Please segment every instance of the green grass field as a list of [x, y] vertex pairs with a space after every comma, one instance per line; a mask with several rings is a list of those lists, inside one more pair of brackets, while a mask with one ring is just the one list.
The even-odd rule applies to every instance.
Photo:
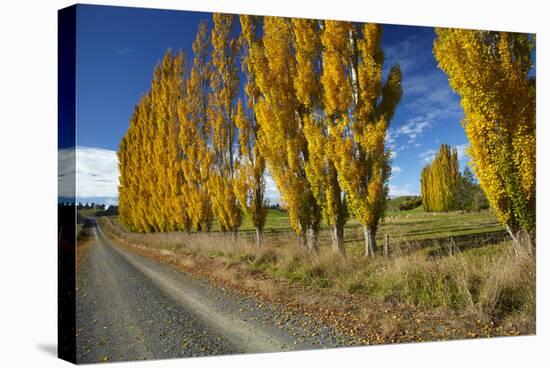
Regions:
[[[382, 222], [378, 232], [378, 238], [382, 238], [386, 234], [397, 240], [408, 241], [412, 240], [419, 241], [455, 237], [459, 238], [468, 236], [502, 234], [505, 230], [498, 222], [493, 212], [487, 211], [463, 213], [459, 212], [437, 213], [426, 213], [421, 206], [409, 211], [401, 211], [397, 210], [398, 203], [404, 196], [391, 201], [386, 217]], [[288, 214], [280, 210], [270, 209], [267, 218], [265, 229], [266, 234], [272, 233], [291, 232], [292, 230]], [[345, 236], [347, 242], [357, 241], [363, 239], [362, 227], [356, 219], [350, 218], [346, 225]], [[240, 229], [243, 232], [253, 232], [254, 228], [249, 220], [245, 219]], [[214, 222], [214, 231], [218, 231], [218, 223]], [[325, 230], [327, 226], [323, 223], [321, 227]]]
[[[462, 242], [470, 244], [481, 238], [484, 241], [501, 240], [505, 234], [505, 230], [498, 222], [493, 212], [488, 210], [477, 212], [426, 213], [421, 206], [407, 211], [398, 211], [398, 205], [409, 197], [399, 197], [389, 201], [386, 217], [381, 223], [377, 235], [377, 241], [381, 243], [385, 235], [389, 235], [392, 243], [406, 243], [415, 242], [421, 245], [430, 245], [436, 241], [448, 242], [450, 238], [460, 246]], [[282, 235], [293, 234], [288, 213], [282, 210], [269, 209], [265, 227], [265, 233], [266, 239]], [[347, 248], [363, 247], [364, 239], [362, 225], [355, 219], [351, 217], [345, 227], [345, 242]], [[240, 230], [241, 237], [253, 236], [255, 230], [249, 219], [245, 217]], [[330, 241], [330, 235], [327, 230], [327, 226], [323, 223], [321, 227], [320, 239], [321, 245], [326, 244]], [[212, 232], [215, 233], [219, 231], [218, 221], [214, 220]], [[116, 223], [120, 225], [120, 219], [116, 216], [110, 218]]]

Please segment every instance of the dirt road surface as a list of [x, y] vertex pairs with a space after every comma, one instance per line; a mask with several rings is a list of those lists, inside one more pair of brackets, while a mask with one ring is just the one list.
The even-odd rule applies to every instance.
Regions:
[[77, 362], [82, 363], [183, 357], [228, 354], [297, 350], [352, 345], [351, 337], [341, 335], [328, 326], [324, 326], [306, 316], [288, 315], [280, 305], [262, 302], [208, 282], [122, 248], [112, 243], [98, 225], [95, 219], [90, 218], [85, 221], [93, 237], [78, 268], [77, 277]]

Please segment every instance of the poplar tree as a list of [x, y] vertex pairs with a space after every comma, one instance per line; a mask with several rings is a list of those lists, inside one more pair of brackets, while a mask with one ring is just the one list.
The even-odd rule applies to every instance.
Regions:
[[260, 96], [255, 106], [255, 115], [261, 127], [258, 133], [257, 141], [261, 154], [265, 157], [268, 168], [280, 192], [283, 203], [288, 210], [292, 227], [301, 238], [302, 244], [310, 251], [318, 248], [318, 235], [321, 217], [320, 209], [315, 200], [305, 171], [306, 163], [310, 158], [306, 140], [304, 134], [304, 116], [294, 88], [294, 76], [296, 72], [296, 62], [293, 49], [293, 33], [291, 20], [278, 17], [264, 17], [262, 41], [253, 47], [253, 68]]
[[189, 230], [190, 222], [185, 209], [186, 204], [181, 188], [184, 182], [180, 164], [181, 150], [178, 140], [180, 125], [177, 112], [183, 98], [185, 66], [183, 53], [174, 55], [168, 50], [162, 60], [155, 68], [150, 91], [142, 97], [131, 118], [128, 131], [122, 140], [118, 151], [120, 178], [119, 194], [121, 210], [121, 220], [130, 230], [143, 232], [160, 231]]
[[235, 21], [233, 15], [215, 13], [213, 16], [214, 24], [212, 32], [212, 85], [211, 102], [209, 108], [209, 117], [211, 125], [211, 145], [214, 155], [214, 172], [210, 180], [210, 192], [214, 210], [222, 231], [231, 231], [235, 238], [242, 221], [242, 212], [234, 191], [235, 169], [235, 140], [237, 132], [235, 121], [235, 101], [238, 93], [239, 81], [237, 60], [238, 46], [237, 39], [232, 36]]
[[187, 211], [193, 227], [198, 231], [210, 231], [213, 219], [212, 201], [210, 191], [210, 179], [213, 174], [213, 154], [208, 146], [211, 132], [211, 126], [208, 119], [210, 86], [211, 82], [211, 65], [209, 57], [211, 47], [209, 30], [206, 21], [201, 21], [198, 27], [197, 34], [192, 46], [194, 55], [193, 63], [187, 84], [185, 101], [180, 104], [178, 111], [183, 127], [179, 136], [180, 144], [182, 148], [182, 158], [181, 162], [185, 183], [182, 187], [186, 200]]
[[117, 152], [119, 163], [119, 212], [122, 223], [131, 231], [142, 232], [158, 231], [154, 218], [146, 207], [146, 203], [150, 203], [151, 192], [149, 183], [153, 179], [149, 164], [152, 156], [152, 139], [149, 135], [151, 131], [151, 105], [150, 94], [148, 93], [141, 98], [130, 119], [130, 125], [126, 134], [122, 139]]
[[256, 230], [256, 243], [260, 246], [267, 213], [267, 202], [265, 198], [265, 181], [264, 174], [266, 166], [265, 159], [261, 154], [257, 142], [258, 132], [260, 128], [254, 112], [259, 93], [253, 69], [253, 49], [258, 42], [259, 18], [254, 16], [240, 15], [241, 30], [240, 43], [242, 55], [242, 72], [246, 79], [244, 89], [246, 100], [246, 105], [239, 101], [235, 118], [235, 123], [239, 130], [239, 157], [236, 163], [234, 187], [235, 194], [243, 210], [250, 219]]
[[155, 174], [156, 183], [152, 189], [152, 209], [159, 231], [173, 231], [185, 228], [189, 229], [190, 222], [186, 213], [183, 209], [183, 197], [181, 193], [182, 175], [179, 161], [181, 156], [178, 141], [179, 125], [177, 108], [181, 102], [183, 94], [183, 65], [184, 57], [181, 53], [175, 57], [169, 49], [160, 63], [155, 69], [151, 90], [152, 127], [154, 131], [153, 138], [153, 151], [151, 167]]
[[365, 255], [372, 255], [376, 246], [375, 238], [379, 221], [384, 216], [388, 192], [388, 181], [391, 171], [389, 150], [385, 146], [385, 136], [396, 107], [402, 95], [401, 82], [401, 72], [398, 64], [391, 67], [386, 83], [382, 83], [382, 67], [384, 58], [380, 43], [381, 37], [381, 26], [374, 24], [366, 24], [362, 25], [337, 21], [325, 21], [321, 38], [323, 45], [323, 68], [322, 83], [324, 90], [325, 110], [335, 126], [330, 131], [332, 147], [330, 154], [338, 175], [338, 181], [345, 192], [347, 201], [353, 214], [363, 226], [365, 239]]
[[181, 230], [188, 232], [191, 230], [192, 222], [187, 207], [188, 200], [184, 197], [186, 182], [181, 163], [182, 159], [183, 149], [180, 139], [181, 135], [185, 134], [179, 109], [181, 105], [187, 105], [185, 90], [186, 90], [186, 58], [184, 53], [180, 51], [179, 53], [173, 56], [170, 72], [165, 76], [166, 84], [165, 90], [167, 103], [168, 143], [166, 148], [168, 159], [166, 163], [167, 167], [168, 189], [166, 204], [167, 210], [171, 218], [170, 225], [170, 231]]
[[163, 117], [163, 108], [162, 81], [161, 79], [163, 74], [162, 69], [168, 68], [168, 60], [166, 54], [162, 61], [155, 66], [154, 73], [150, 94], [151, 98], [151, 113], [152, 117], [150, 127], [152, 140], [152, 151], [148, 158], [149, 159], [150, 169], [153, 173], [152, 179], [149, 188], [151, 195], [150, 210], [153, 216], [157, 231], [163, 232], [168, 231], [169, 226], [167, 213], [165, 207], [165, 203], [167, 188], [166, 152], [168, 128], [168, 124]]
[[267, 213], [267, 204], [264, 197], [265, 189], [265, 180], [263, 176], [265, 169], [265, 161], [259, 153], [259, 147], [254, 144], [256, 132], [250, 115], [246, 114], [241, 99], [239, 101], [235, 118], [235, 121], [239, 130], [239, 159], [236, 165], [236, 174], [234, 182], [234, 188], [235, 194], [242, 208], [250, 219], [256, 230], [256, 244], [260, 246]]
[[[139, 196], [136, 200], [137, 210], [134, 216], [138, 217], [135, 221], [140, 224], [140, 228], [144, 232], [159, 231], [158, 225], [156, 224], [155, 219], [150, 210], [151, 198], [152, 197], [151, 190], [154, 186], [154, 175], [150, 169], [153, 146], [153, 138], [151, 102], [151, 97], [149, 92], [142, 99], [138, 107], [139, 128], [137, 133], [138, 137], [135, 141], [132, 149], [133, 156], [137, 155], [137, 169], [134, 175], [136, 175], [136, 190]], [[136, 160], [135, 156], [132, 161]]]
[[294, 43], [296, 63], [296, 72], [294, 78], [294, 84], [296, 96], [300, 104], [299, 110], [303, 119], [303, 128], [309, 154], [309, 159], [305, 164], [305, 172], [315, 199], [321, 210], [323, 219], [330, 228], [332, 239], [332, 250], [345, 257], [344, 238], [344, 228], [348, 215], [344, 194], [339, 184], [336, 169], [330, 155], [331, 147], [330, 132], [334, 125], [334, 115], [325, 113], [324, 99], [322, 93], [321, 76], [323, 68], [321, 36], [322, 21], [303, 19], [292, 19], [294, 35]]
[[523, 236], [528, 244], [534, 244], [536, 225], [536, 153], [535, 76], [530, 74], [533, 63], [534, 37], [527, 34], [438, 28], [433, 51], [441, 69], [448, 75], [450, 86], [460, 95], [465, 117], [462, 123], [470, 143], [468, 153], [471, 158], [471, 166], [499, 219], [512, 237], [517, 252]]
[[130, 231], [138, 231], [142, 230], [137, 225], [138, 222], [134, 218], [136, 211], [138, 197], [136, 193], [137, 186], [134, 182], [137, 178], [132, 174], [136, 173], [137, 166], [132, 160], [132, 156], [131, 147], [135, 139], [133, 136], [135, 135], [137, 115], [137, 106], [130, 119], [130, 128], [123, 138], [122, 138], [117, 151], [119, 172], [119, 183], [118, 187], [119, 205], [119, 215], [122, 222]]
[[455, 196], [460, 177], [458, 162], [457, 148], [443, 144], [438, 151], [432, 163], [427, 164], [423, 169], [421, 177], [421, 185], [423, 205], [424, 209], [429, 212], [444, 212], [457, 209], [455, 201]]
[[421, 193], [423, 209], [427, 212], [433, 212], [432, 208], [434, 207], [432, 202], [434, 197], [432, 187], [433, 189], [433, 184], [432, 177], [430, 169], [430, 165], [428, 164], [422, 169], [421, 178]]

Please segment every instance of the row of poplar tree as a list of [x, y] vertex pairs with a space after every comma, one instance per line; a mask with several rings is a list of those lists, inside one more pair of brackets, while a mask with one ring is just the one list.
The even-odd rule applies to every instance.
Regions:
[[475, 181], [474, 175], [467, 166], [462, 173], [459, 170], [458, 153], [455, 147], [451, 148], [449, 145], [443, 144], [435, 156], [432, 162], [425, 165], [421, 174], [421, 191], [422, 205], [425, 211], [430, 212], [443, 212], [455, 210], [476, 210], [487, 209], [489, 205], [485, 196], [479, 185]]
[[[278, 188], [294, 229], [307, 249], [316, 250], [321, 219], [332, 229], [334, 250], [344, 255], [343, 230], [349, 216], [353, 215], [364, 227], [366, 254], [372, 254], [378, 225], [385, 212], [390, 172], [390, 153], [385, 144], [386, 133], [402, 93], [400, 67], [392, 66], [386, 80], [382, 80], [383, 52], [381, 46], [381, 25], [349, 22], [214, 14], [212, 31], [204, 21], [200, 23], [193, 46], [193, 62], [188, 66], [185, 54], [168, 52], [156, 67], [150, 89], [142, 98], [131, 117], [130, 126], [119, 147], [120, 180], [119, 197], [121, 221], [131, 230], [142, 232], [184, 230], [209, 231], [214, 218], [218, 219], [221, 230], [236, 234], [245, 214], [251, 218], [260, 241], [267, 214], [264, 172], [268, 169]], [[438, 28], [434, 47], [434, 55], [441, 69], [448, 75], [450, 86], [460, 95], [465, 117], [462, 123], [470, 144], [468, 151], [472, 168], [491, 206], [518, 246], [522, 236], [534, 244], [536, 221], [536, 123], [535, 108], [536, 80], [532, 72], [535, 38], [530, 35], [514, 33], [447, 29]], [[442, 195], [434, 203], [449, 201]], [[234, 32], [239, 21], [241, 32]]]
[[[140, 232], [189, 231], [209, 231], [214, 217], [218, 220], [221, 230], [236, 235], [244, 215], [249, 216], [256, 229], [258, 244], [261, 240], [267, 212], [264, 173], [268, 167], [290, 217], [291, 225], [307, 249], [317, 250], [320, 225], [322, 219], [331, 229], [334, 250], [344, 256], [343, 236], [345, 223], [351, 213], [364, 226], [366, 254], [373, 254], [378, 223], [384, 214], [391, 168], [389, 151], [385, 146], [386, 132], [402, 93], [400, 67], [393, 65], [385, 81], [381, 78], [384, 58], [381, 46], [381, 25], [346, 22], [214, 14], [212, 31], [205, 20], [200, 23], [193, 46], [193, 63], [188, 67], [185, 54], [167, 52], [155, 69], [150, 90], [137, 105], [130, 121], [130, 126], [119, 147], [120, 178], [119, 197], [121, 221], [131, 230]], [[234, 31], [240, 21], [240, 32]]]

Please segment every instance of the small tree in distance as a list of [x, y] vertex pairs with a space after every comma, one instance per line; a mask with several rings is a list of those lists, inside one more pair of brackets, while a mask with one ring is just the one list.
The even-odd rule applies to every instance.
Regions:
[[432, 162], [426, 165], [422, 171], [421, 178], [421, 186], [423, 206], [427, 212], [443, 212], [453, 210], [454, 206], [455, 192], [459, 177], [457, 149], [443, 143]]

